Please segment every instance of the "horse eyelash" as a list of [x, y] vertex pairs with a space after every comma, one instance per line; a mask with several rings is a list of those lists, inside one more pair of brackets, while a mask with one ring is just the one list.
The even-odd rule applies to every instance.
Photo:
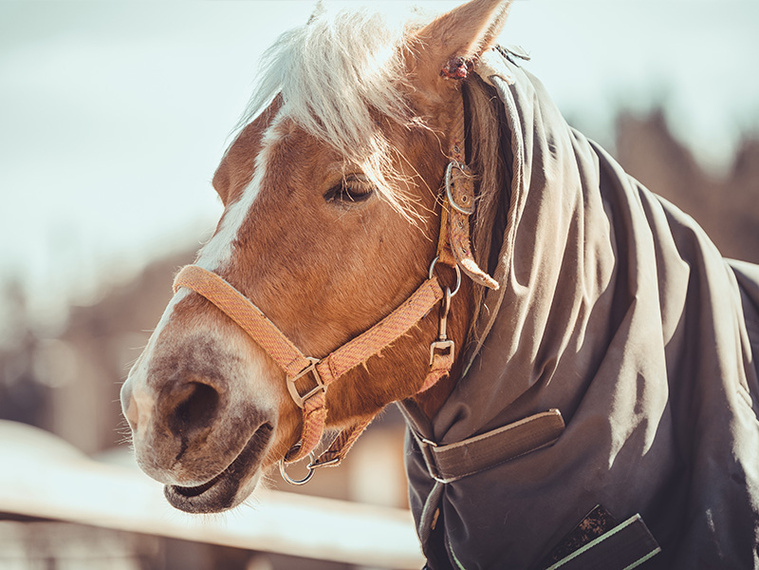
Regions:
[[365, 179], [354, 176], [349, 176], [344, 178], [341, 182], [329, 189], [324, 195], [325, 200], [329, 203], [334, 201], [358, 203], [367, 200], [374, 193], [374, 187]]

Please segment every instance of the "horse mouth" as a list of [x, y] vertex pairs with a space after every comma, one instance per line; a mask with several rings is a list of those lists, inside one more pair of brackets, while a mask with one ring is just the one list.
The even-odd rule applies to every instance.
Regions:
[[220, 473], [207, 482], [197, 486], [189, 487], [174, 485], [165, 485], [164, 494], [168, 502], [174, 507], [187, 513], [211, 513], [220, 512], [235, 507], [243, 499], [238, 499], [238, 493], [247, 476], [258, 467], [262, 456], [267, 447], [273, 431], [271, 424], [265, 423], [258, 428], [235, 459]]

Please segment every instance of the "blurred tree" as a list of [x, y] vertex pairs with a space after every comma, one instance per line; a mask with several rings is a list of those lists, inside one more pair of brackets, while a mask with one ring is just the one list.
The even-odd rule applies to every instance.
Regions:
[[616, 126], [616, 157], [622, 166], [651, 190], [670, 201], [696, 219], [725, 256], [759, 263], [759, 139], [745, 136], [736, 154], [731, 168], [721, 176], [711, 175], [698, 164], [690, 153], [673, 135], [667, 123], [663, 109], [656, 109], [647, 115], [637, 116], [630, 113], [620, 113]]
[[49, 391], [47, 387], [39, 381], [35, 373], [35, 355], [40, 342], [30, 329], [25, 295], [22, 286], [16, 281], [7, 281], [0, 286], [0, 304], [2, 311], [0, 318], [0, 419], [17, 421], [45, 428], [45, 420]]

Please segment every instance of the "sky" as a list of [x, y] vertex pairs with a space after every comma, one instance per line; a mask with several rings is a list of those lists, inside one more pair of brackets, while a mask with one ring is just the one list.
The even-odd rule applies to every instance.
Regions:
[[[282, 32], [306, 21], [313, 8], [313, 1], [45, 1], [0, 0], [0, 281], [17, 280], [28, 293], [31, 312], [41, 322], [62, 322], [67, 304], [93, 303], [107, 286], [129, 278], [148, 261], [173, 250], [197, 246], [210, 237], [222, 208], [209, 182], [255, 84], [257, 65], [264, 49]], [[543, 81], [563, 112], [588, 134], [607, 143], [618, 108], [644, 112], [657, 102], [664, 103], [671, 127], [705, 165], [719, 174], [742, 135], [759, 130], [759, 74], [755, 73], [759, 49], [759, 1], [742, 0], [516, 0], [500, 42], [524, 46], [533, 57], [525, 66]], [[457, 2], [418, 2], [432, 11], [452, 8]], [[400, 11], [407, 3], [394, 0]]]

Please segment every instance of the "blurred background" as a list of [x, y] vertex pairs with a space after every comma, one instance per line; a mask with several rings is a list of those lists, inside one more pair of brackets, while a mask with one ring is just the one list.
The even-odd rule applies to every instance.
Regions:
[[[175, 269], [192, 261], [195, 251], [212, 233], [222, 208], [209, 182], [256, 81], [257, 66], [264, 49], [284, 30], [307, 21], [313, 2], [61, 1], [0, 1], [0, 418], [41, 427], [99, 461], [130, 463], [118, 401], [119, 386], [166, 305]], [[632, 175], [697, 219], [725, 255], [759, 263], [759, 79], [755, 62], [759, 52], [759, 3], [752, 0], [516, 0], [501, 43], [524, 46], [533, 59], [524, 65], [544, 82], [570, 123], [605, 146]], [[0, 568], [26, 568], [345, 568], [354, 566], [161, 537], [57, 523], [17, 514], [0, 516]], [[318, 474], [306, 491], [330, 498], [405, 509], [401, 419], [391, 410], [368, 433], [343, 468]], [[418, 2], [429, 11], [445, 11], [457, 2]], [[89, 566], [61, 546], [81, 543]], [[14, 466], [16, 477], [24, 478], [24, 466]]]

